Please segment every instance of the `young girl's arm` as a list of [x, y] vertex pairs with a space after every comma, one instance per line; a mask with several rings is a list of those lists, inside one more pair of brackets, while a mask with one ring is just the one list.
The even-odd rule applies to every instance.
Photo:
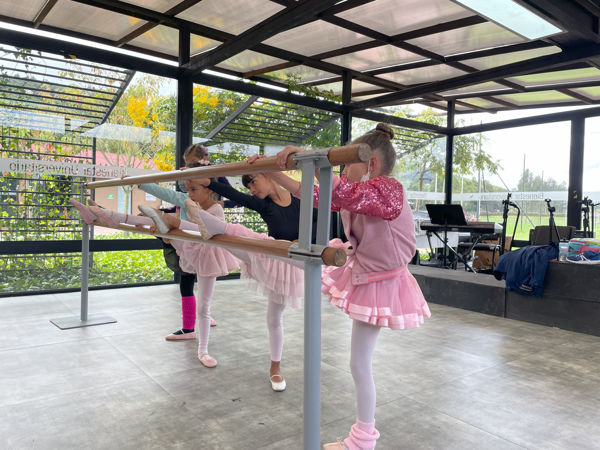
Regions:
[[154, 184], [149, 183], [139, 185], [140, 189], [160, 199], [176, 206], [184, 206], [185, 199], [189, 198], [188, 194], [180, 192]]
[[264, 201], [257, 198], [251, 195], [245, 194], [237, 190], [230, 185], [212, 181], [206, 179], [206, 183], [204, 179], [201, 183], [216, 193], [233, 201], [239, 205], [246, 207], [255, 211], [260, 212], [264, 207]]
[[332, 194], [332, 211], [335, 208], [348, 210], [357, 213], [369, 216], [382, 218], [386, 220], [392, 220], [398, 217], [402, 211], [404, 200], [404, 190], [402, 185], [395, 179], [384, 176], [380, 176], [367, 181], [351, 183], [347, 181], [343, 176], [334, 187]]

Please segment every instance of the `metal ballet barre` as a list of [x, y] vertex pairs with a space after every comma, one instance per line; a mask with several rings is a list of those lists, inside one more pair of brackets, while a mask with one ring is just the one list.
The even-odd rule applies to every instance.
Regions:
[[[235, 248], [304, 261], [304, 391], [303, 414], [304, 425], [303, 442], [305, 450], [320, 450], [320, 372], [321, 350], [321, 264], [340, 266], [346, 262], [346, 255], [343, 250], [328, 247], [330, 226], [333, 166], [367, 161], [372, 154], [370, 146], [363, 144], [351, 145], [304, 151], [289, 156], [285, 170], [278, 166], [275, 157], [259, 159], [253, 163], [239, 162], [173, 171], [157, 174], [127, 177], [89, 182], [86, 186], [91, 189], [105, 187], [212, 177], [275, 172], [300, 169], [302, 173], [299, 233], [298, 242], [264, 240], [222, 235], [216, 235], [205, 241], [194, 233], [181, 230], [172, 230], [166, 234], [159, 234], [131, 226], [122, 225], [117, 228], [126, 231], [140, 232], [162, 237], [198, 241], [227, 248]], [[81, 322], [87, 321], [87, 284], [89, 253], [89, 227], [84, 224], [82, 234], [82, 307]], [[319, 194], [316, 245], [311, 242], [312, 230], [314, 177], [318, 168]]]

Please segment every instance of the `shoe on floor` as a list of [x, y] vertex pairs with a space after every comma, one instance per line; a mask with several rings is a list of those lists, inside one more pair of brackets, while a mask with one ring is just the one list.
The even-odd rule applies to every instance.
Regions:
[[[277, 374], [270, 376], [270, 380], [273, 391], [280, 392], [284, 391], [286, 388], [286, 382], [284, 378], [280, 374]], [[272, 379], [276, 377], [280, 377], [282, 381], [275, 381]]]
[[186, 340], [195, 339], [196, 335], [195, 331], [186, 332], [181, 329], [165, 337], [166, 340]]
[[211, 316], [210, 321], [210, 326], [213, 327], [217, 326], [217, 323]]
[[199, 355], [199, 359], [202, 364], [206, 367], [209, 368], [213, 368], [217, 366], [217, 361], [211, 356], [207, 353], [200, 353]]
[[340, 438], [338, 438], [337, 442], [324, 444], [323, 446], [323, 450], [347, 450], [347, 447], [345, 446]]

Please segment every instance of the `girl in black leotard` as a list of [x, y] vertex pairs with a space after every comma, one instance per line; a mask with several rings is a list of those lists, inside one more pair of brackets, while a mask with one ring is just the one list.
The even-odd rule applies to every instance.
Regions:
[[[251, 195], [245, 194], [228, 185], [207, 179], [198, 180], [203, 184], [218, 194], [252, 210], [258, 212], [266, 223], [268, 228], [268, 235], [275, 239], [297, 240], [300, 214], [300, 201], [276, 183], [266, 174], [243, 175], [242, 180], [245, 187], [249, 189]], [[265, 258], [265, 264], [273, 264], [273, 271], [264, 271], [272, 274], [269, 280], [262, 278], [260, 283], [254, 285], [268, 296], [267, 323], [268, 327], [271, 357], [270, 379], [273, 389], [277, 391], [285, 389], [285, 381], [280, 371], [280, 364], [283, 346], [283, 312], [286, 306], [299, 307], [303, 289], [303, 277], [301, 269], [288, 264]], [[251, 280], [258, 274], [249, 273], [247, 278]], [[316, 231], [316, 223], [313, 223], [313, 241]], [[316, 209], [312, 217], [316, 222]], [[251, 266], [247, 266], [248, 271], [252, 270]]]

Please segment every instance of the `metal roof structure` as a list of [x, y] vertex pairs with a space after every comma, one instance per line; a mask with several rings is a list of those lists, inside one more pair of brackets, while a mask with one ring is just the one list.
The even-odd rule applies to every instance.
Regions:
[[0, 45], [0, 123], [5, 126], [17, 126], [63, 133], [68, 132], [85, 133], [106, 121], [109, 115], [134, 75], [134, 71], [80, 61], [71, 61], [48, 54]]
[[77, 37], [178, 61], [182, 44], [180, 33], [190, 33], [188, 57], [180, 66], [192, 76], [198, 76], [206, 69], [281, 86], [289, 77], [343, 94], [344, 76], [351, 80], [348, 105], [355, 111], [383, 106], [417, 102], [444, 109], [454, 99], [456, 113], [509, 110], [519, 108], [597, 104], [600, 100], [600, 48], [597, 28], [600, 6], [592, 0], [519, 0], [515, 2], [557, 27], [558, 33], [531, 39], [464, 6], [463, 2], [447, 0], [329, 0], [252, 0], [241, 2], [234, 0], [130, 0], [34, 0], [18, 3], [2, 0], [0, 4], [0, 20]]

